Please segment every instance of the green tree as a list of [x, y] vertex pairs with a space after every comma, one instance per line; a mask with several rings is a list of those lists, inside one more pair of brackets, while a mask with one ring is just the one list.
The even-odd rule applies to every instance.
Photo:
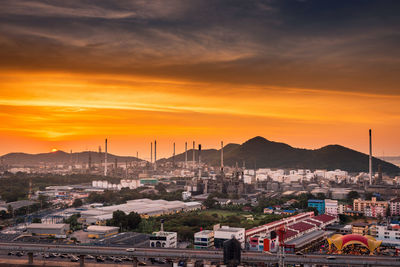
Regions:
[[70, 230], [75, 231], [75, 230], [79, 230], [81, 229], [81, 225], [78, 221], [79, 217], [80, 219], [80, 214], [75, 214], [69, 217], [69, 218], [64, 220], [64, 224], [65, 223], [70, 225]]
[[216, 200], [210, 195], [203, 203], [206, 208], [210, 209], [215, 208], [216, 204]]
[[350, 191], [347, 196], [347, 200], [350, 202], [352, 202], [354, 199], [359, 198], [359, 193], [356, 191]]
[[139, 225], [141, 221], [141, 218], [139, 214], [135, 212], [132, 212], [127, 215], [127, 229], [132, 230], [138, 228]]
[[82, 206], [83, 205], [83, 201], [79, 198], [78, 198], [76, 199], [75, 199], [72, 205], [72, 207], [76, 208]]

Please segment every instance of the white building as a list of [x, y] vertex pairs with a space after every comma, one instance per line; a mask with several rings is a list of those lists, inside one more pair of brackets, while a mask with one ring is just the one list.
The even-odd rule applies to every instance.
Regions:
[[232, 239], [233, 237], [238, 240], [241, 244], [243, 249], [244, 248], [245, 242], [245, 228], [239, 228], [226, 226], [222, 226], [222, 227], [215, 230], [214, 233], [214, 244], [216, 248], [222, 248], [225, 241], [228, 240]]
[[177, 233], [175, 232], [170, 232], [160, 231], [158, 232], [153, 232], [153, 235], [149, 237], [150, 241], [150, 247], [154, 247], [171, 248], [176, 248], [177, 246]]
[[338, 213], [338, 202], [337, 200], [325, 199], [325, 214], [327, 214], [336, 216]]
[[382, 243], [387, 245], [400, 246], [400, 226], [398, 225], [388, 225], [390, 226], [382, 225], [377, 225], [376, 228], [376, 234], [375, 236], [377, 240], [382, 240]]
[[203, 230], [194, 234], [194, 248], [197, 249], [209, 249], [213, 247], [214, 245], [214, 232], [211, 230]]

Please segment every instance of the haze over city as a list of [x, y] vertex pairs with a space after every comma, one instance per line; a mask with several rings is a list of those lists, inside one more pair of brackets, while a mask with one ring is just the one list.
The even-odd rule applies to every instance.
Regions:
[[206, 148], [217, 148], [220, 141], [241, 143], [257, 135], [302, 148], [317, 148], [330, 144], [339, 144], [368, 153], [368, 128], [374, 128], [374, 151], [376, 155], [400, 155], [398, 136], [400, 130], [399, 53], [399, 32], [398, 1], [346, 1], [345, 5], [340, 1], [234, 1], [229, 3], [210, 1], [25, 1], [3, 0], [0, 12], [0, 120], [1, 154], [18, 151], [31, 153], [48, 152], [54, 149], [69, 151], [97, 150], [105, 138], [110, 138], [109, 151], [116, 154], [148, 157], [149, 142], [158, 139], [160, 157], [171, 156], [172, 142], [177, 143], [177, 151], [183, 152], [185, 142], [195, 140]]

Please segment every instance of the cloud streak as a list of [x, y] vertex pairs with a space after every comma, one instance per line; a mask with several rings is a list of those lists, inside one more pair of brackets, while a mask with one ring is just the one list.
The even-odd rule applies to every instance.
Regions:
[[[387, 143], [395, 138], [389, 129], [399, 129], [400, 65], [400, 3], [396, 1], [318, 1], [314, 0], [302, 1], [210, 1], [92, 1], [0, 0], [0, 91], [1, 119], [7, 122], [0, 130], [2, 136], [15, 135], [43, 140], [77, 140], [86, 136], [99, 136], [112, 131], [117, 135], [142, 137], [157, 134], [181, 139], [184, 134], [208, 140], [217, 132], [232, 141], [238, 142], [258, 134], [278, 140], [308, 143], [312, 147], [332, 141], [362, 147], [362, 141], [349, 138], [347, 133], [360, 131], [374, 125], [384, 132]], [[393, 151], [400, 151], [398, 147], [390, 146]], [[343, 125], [343, 134], [337, 132]]]

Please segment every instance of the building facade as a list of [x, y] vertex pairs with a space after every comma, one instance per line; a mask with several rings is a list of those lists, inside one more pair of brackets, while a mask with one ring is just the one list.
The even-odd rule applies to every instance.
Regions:
[[153, 234], [149, 239], [150, 243], [150, 247], [154, 247], [171, 248], [176, 248], [177, 246], [177, 233], [175, 232], [170, 232], [160, 231], [158, 232], [153, 232]]
[[204, 230], [194, 234], [194, 248], [197, 249], [209, 249], [213, 247], [214, 245], [214, 232], [211, 230]]
[[241, 244], [242, 248], [244, 248], [245, 240], [245, 228], [239, 228], [226, 226], [222, 226], [221, 228], [215, 230], [214, 233], [214, 244], [216, 248], [222, 248], [225, 241], [229, 240], [233, 237], [238, 240]]
[[327, 214], [335, 216], [338, 214], [338, 202], [337, 200], [325, 199], [325, 214]]
[[117, 234], [119, 231], [119, 227], [107, 226], [92, 225], [87, 227], [88, 234], [88, 238], [93, 238], [95, 239], [102, 238]]
[[[378, 214], [381, 214], [382, 218], [386, 216], [386, 211], [389, 205], [390, 204], [386, 201], [378, 201], [377, 202], [376, 197], [372, 197], [372, 199], [370, 200], [354, 199], [353, 204], [353, 210], [355, 211], [364, 213], [367, 216], [370, 215], [377, 215], [376, 210], [378, 210]], [[372, 217], [377, 217], [375, 216], [369, 216]], [[368, 215], [366, 214], [365, 213], [368, 212]], [[383, 213], [380, 211], [383, 210]]]
[[325, 201], [323, 200], [310, 199], [309, 201], [308, 199], [308, 207], [311, 207], [316, 208], [319, 214], [324, 214], [325, 212]]
[[389, 204], [390, 206], [390, 212], [391, 216], [399, 216], [400, 214], [400, 197], [390, 200]]

